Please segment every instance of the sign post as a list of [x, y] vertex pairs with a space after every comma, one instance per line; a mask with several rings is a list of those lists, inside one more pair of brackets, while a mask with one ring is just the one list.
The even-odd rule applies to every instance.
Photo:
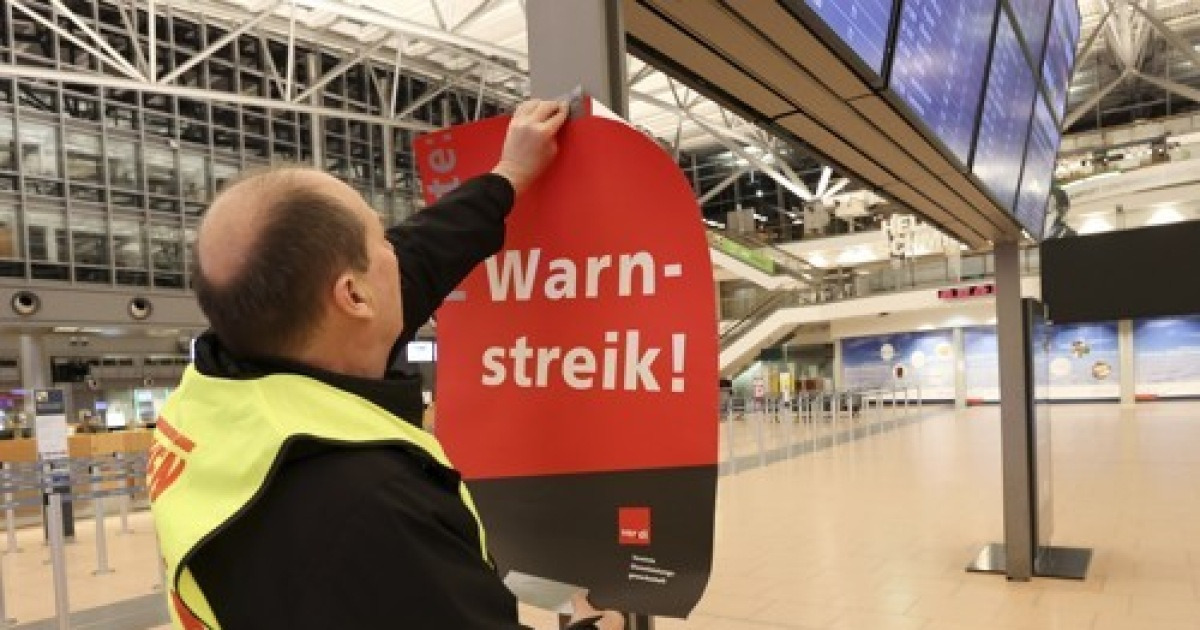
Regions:
[[[55, 494], [66, 495], [70, 493], [70, 474], [68, 462], [68, 433], [64, 390], [58, 389], [36, 389], [34, 393], [35, 420], [34, 427], [39, 459], [42, 463], [44, 474], [49, 475], [45, 486]], [[68, 541], [74, 539], [75, 533], [72, 501], [62, 496], [61, 507], [62, 533]], [[44, 515], [44, 524], [48, 524], [51, 492], [46, 492], [43, 497]], [[50, 531], [48, 527], [44, 527], [46, 536], [49, 537]]]
[[69, 601], [66, 572], [65, 541], [74, 536], [74, 523], [70, 500], [66, 499], [70, 492], [70, 477], [65, 398], [63, 389], [35, 389], [34, 393], [35, 413], [35, 436], [43, 473], [44, 528], [49, 547], [54, 585], [57, 626], [62, 630], [69, 628]]
[[[619, 121], [587, 116], [568, 122], [559, 135], [559, 157], [538, 182], [522, 195], [509, 218], [504, 248], [467, 278], [439, 313], [438, 436], [469, 484], [488, 530], [488, 540], [502, 574], [511, 571], [587, 588], [594, 605], [643, 615], [687, 617], [703, 593], [711, 566], [717, 463], [718, 384], [715, 301], [707, 243], [692, 190], [670, 156], [644, 135]], [[501, 117], [430, 134], [415, 143], [429, 202], [469, 178], [491, 170], [498, 158], [509, 120]]]

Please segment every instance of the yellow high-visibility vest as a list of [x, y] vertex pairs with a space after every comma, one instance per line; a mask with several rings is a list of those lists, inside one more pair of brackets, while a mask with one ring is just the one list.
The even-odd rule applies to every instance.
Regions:
[[[189, 366], [179, 387], [163, 408], [149, 456], [148, 483], [154, 520], [168, 580], [169, 607], [174, 627], [186, 630], [216, 629], [220, 627], [210, 605], [186, 565], [196, 548], [227, 526], [264, 491], [286, 445], [296, 439], [310, 438], [333, 444], [414, 445], [444, 466], [451, 465], [435, 437], [365, 399], [307, 377], [282, 373], [244, 381], [207, 377]], [[466, 484], [460, 484], [459, 495], [479, 527], [481, 557], [488, 562], [485, 534]]]

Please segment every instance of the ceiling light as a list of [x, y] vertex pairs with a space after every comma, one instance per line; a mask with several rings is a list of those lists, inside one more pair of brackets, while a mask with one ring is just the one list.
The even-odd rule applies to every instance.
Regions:
[[1157, 209], [1146, 222], [1146, 226], [1156, 226], [1179, 222], [1186, 218], [1174, 207], [1168, 206]]
[[1079, 229], [1079, 233], [1084, 235], [1100, 233], [1110, 231], [1114, 229], [1112, 223], [1102, 216], [1093, 216], [1086, 219]]

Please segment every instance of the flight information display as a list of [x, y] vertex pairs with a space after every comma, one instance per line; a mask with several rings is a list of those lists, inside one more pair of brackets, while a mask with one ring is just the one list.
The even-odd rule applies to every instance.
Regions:
[[973, 140], [998, 0], [906, 0], [903, 5], [890, 76], [890, 87], [963, 164], [967, 164]]
[[1009, 0], [1009, 4], [1013, 12], [1016, 23], [1022, 34], [1027, 45], [1031, 63], [1036, 64], [1041, 63], [1046, 34], [1047, 20], [1049, 20], [1051, 0]]
[[1006, 210], [1013, 211], [1020, 178], [1036, 87], [1034, 74], [1023, 52], [1015, 31], [1007, 16], [1002, 15], [996, 33], [996, 37], [974, 158], [972, 164], [972, 170]]
[[895, 0], [805, 0], [806, 4], [877, 74], [881, 75], [886, 52], [888, 39]]
[[1018, 221], [1035, 240], [1041, 240], [1044, 235], [1047, 208], [1061, 136], [1059, 127], [1044, 99], [1039, 97], [1036, 101], [1032, 127], [1026, 151], [1024, 170], [1015, 215]]
[[1077, 41], [1079, 36], [1080, 18], [1076, 0], [1055, 0], [1053, 14], [1043, 67], [1043, 81], [1046, 86], [1052, 109], [1056, 117], [1061, 120], [1065, 112], [1068, 93], [1068, 84], [1074, 67]]

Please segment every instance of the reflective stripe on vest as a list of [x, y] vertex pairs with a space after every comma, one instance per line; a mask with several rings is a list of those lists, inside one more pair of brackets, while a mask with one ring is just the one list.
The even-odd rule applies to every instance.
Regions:
[[[336, 444], [412, 445], [421, 449], [446, 468], [451, 466], [437, 439], [367, 400], [307, 377], [281, 374], [243, 381], [205, 377], [190, 366], [162, 411], [149, 455], [148, 485], [152, 499], [152, 511], [169, 581], [169, 607], [175, 629], [219, 628], [215, 615], [185, 563], [193, 552], [247, 509], [265, 488], [286, 443], [297, 438], [310, 438]], [[459, 483], [460, 498], [475, 519], [479, 532], [482, 559], [490, 564], [484, 530], [466, 485]]]

